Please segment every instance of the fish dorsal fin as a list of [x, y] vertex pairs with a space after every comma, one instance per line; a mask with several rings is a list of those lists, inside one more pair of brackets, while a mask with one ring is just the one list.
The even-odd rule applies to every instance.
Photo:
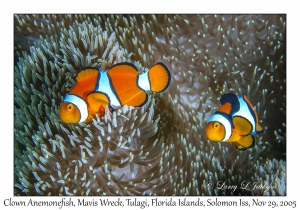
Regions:
[[265, 132], [264, 128], [263, 130], [262, 128], [257, 122], [256, 127], [256, 133], [259, 134], [264, 134]]
[[98, 77], [99, 71], [96, 69], [90, 68], [86, 68], [88, 69], [85, 69], [79, 72], [76, 78], [76, 80], [78, 83], [84, 81], [96, 78]]
[[225, 105], [225, 104], [229, 103], [231, 104], [231, 108], [230, 113], [231, 115], [239, 111], [240, 107], [239, 99], [238, 98], [235, 94], [231, 93], [226, 94], [222, 95], [220, 99], [221, 105]]
[[140, 106], [147, 102], [148, 97], [146, 92], [138, 87], [138, 72], [136, 68], [133, 64], [129, 63], [120, 63], [110, 67], [112, 68], [107, 71], [107, 74], [109, 77], [114, 90], [122, 106], [126, 105], [133, 106]]
[[233, 120], [233, 124], [235, 128], [235, 129], [239, 135], [243, 136], [248, 135], [251, 133], [252, 133], [253, 127], [252, 125], [247, 119], [240, 116], [234, 116], [232, 122]]
[[216, 111], [221, 112], [227, 115], [231, 115], [232, 109], [232, 104], [228, 102], [224, 103], [221, 107], [220, 105], [220, 108]]
[[248, 148], [252, 148], [255, 144], [255, 139], [252, 135], [248, 135], [246, 136], [242, 136], [239, 141], [235, 142], [235, 144], [237, 148], [237, 149], [242, 150], [246, 150]]
[[105, 94], [98, 92], [92, 92], [87, 96], [87, 100], [89, 107], [89, 116], [88, 120], [91, 121], [92, 118], [95, 118], [95, 115], [98, 114], [99, 114], [100, 118], [102, 116], [104, 116], [105, 112], [105, 108], [108, 104], [109, 106], [109, 99]]

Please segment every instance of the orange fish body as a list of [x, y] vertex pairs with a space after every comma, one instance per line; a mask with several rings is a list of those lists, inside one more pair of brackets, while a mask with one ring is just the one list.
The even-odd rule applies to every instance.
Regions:
[[90, 122], [96, 115], [103, 116], [105, 112], [105, 107], [109, 106], [110, 110], [118, 109], [125, 105], [134, 106], [138, 107], [144, 105], [148, 99], [148, 95], [146, 91], [161, 92], [165, 91], [170, 84], [171, 76], [169, 69], [161, 62], [156, 63], [149, 71], [139, 75], [138, 71], [134, 65], [130, 63], [125, 62], [114, 65], [107, 71], [100, 70], [92, 68], [87, 68], [78, 73], [76, 79], [77, 83], [66, 96], [61, 106], [60, 113], [60, 117], [62, 121], [67, 123]]
[[253, 147], [255, 144], [255, 139], [253, 135], [259, 134], [263, 134], [265, 132], [258, 123], [258, 117], [256, 112], [253, 106], [246, 97], [245, 95], [241, 96], [237, 96], [234, 94], [230, 93], [221, 96], [221, 105], [219, 109], [215, 112], [208, 122], [206, 129], [206, 135], [209, 140], [216, 141], [234, 142], [234, 143], [238, 149], [243, 150]]

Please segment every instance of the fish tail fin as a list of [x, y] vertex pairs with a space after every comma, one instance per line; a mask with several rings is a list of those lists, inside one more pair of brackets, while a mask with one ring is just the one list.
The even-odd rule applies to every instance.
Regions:
[[249, 135], [241, 137], [239, 141], [235, 142], [234, 142], [237, 149], [241, 150], [245, 150], [249, 148], [252, 148], [255, 144], [255, 139], [252, 135]]
[[150, 87], [153, 92], [157, 92], [157, 93], [165, 91], [169, 86], [170, 84], [171, 79], [171, 75], [170, 71], [166, 65], [161, 62], [158, 62], [149, 70], [148, 75], [150, 83]]

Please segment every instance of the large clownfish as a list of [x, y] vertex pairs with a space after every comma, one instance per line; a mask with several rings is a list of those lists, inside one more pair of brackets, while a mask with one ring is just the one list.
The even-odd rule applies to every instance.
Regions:
[[214, 141], [233, 142], [237, 148], [241, 150], [245, 150], [254, 146], [255, 144], [255, 139], [252, 135], [258, 134], [262, 134], [265, 132], [262, 128], [258, 123], [258, 117], [256, 112], [253, 106], [246, 97], [245, 95], [241, 96], [237, 96], [234, 94], [230, 93], [228, 94], [222, 95], [220, 100], [221, 104], [220, 108], [215, 112], [208, 122], [206, 129], [206, 135], [208, 139]]
[[165, 91], [170, 84], [171, 76], [170, 72], [166, 65], [161, 62], [156, 63], [152, 68], [143, 74], [139, 74], [137, 68], [131, 63], [124, 62], [114, 65], [107, 71], [90, 68], [83, 69], [76, 77], [77, 84], [70, 91], [65, 97], [60, 109], [60, 117], [63, 122], [68, 123], [91, 122], [95, 115], [104, 116], [106, 105], [112, 110], [118, 109], [125, 105], [134, 106], [138, 107], [144, 105], [148, 99], [147, 91], [152, 91], [157, 93]]

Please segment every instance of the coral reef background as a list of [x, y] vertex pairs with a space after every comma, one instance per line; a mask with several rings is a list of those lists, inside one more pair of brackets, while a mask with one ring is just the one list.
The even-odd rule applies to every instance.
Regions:
[[[15, 14], [14, 19], [15, 34], [14, 44], [15, 56], [14, 83], [14, 118], [15, 195], [286, 195], [286, 15], [49, 15], [35, 15]], [[173, 73], [174, 78], [169, 91], [163, 94], [153, 94], [147, 104], [141, 108], [125, 107], [113, 113], [107, 112], [103, 118], [97, 118], [93, 122], [74, 125], [62, 123], [59, 118], [59, 108], [64, 96], [74, 85], [76, 75], [80, 69], [89, 66], [105, 69], [118, 62], [129, 61], [134, 62], [140, 72], [144, 72], [160, 59], [168, 61]], [[262, 127], [266, 130], [266, 134], [256, 137], [256, 146], [246, 151], [238, 151], [233, 144], [212, 142], [205, 138], [205, 123], [219, 106], [219, 99], [221, 95], [228, 92], [246, 95], [256, 108]], [[222, 190], [208, 187], [210, 182], [241, 186], [244, 181], [252, 184], [258, 182], [268, 186], [273, 185], [275, 189], [255, 190]]]

